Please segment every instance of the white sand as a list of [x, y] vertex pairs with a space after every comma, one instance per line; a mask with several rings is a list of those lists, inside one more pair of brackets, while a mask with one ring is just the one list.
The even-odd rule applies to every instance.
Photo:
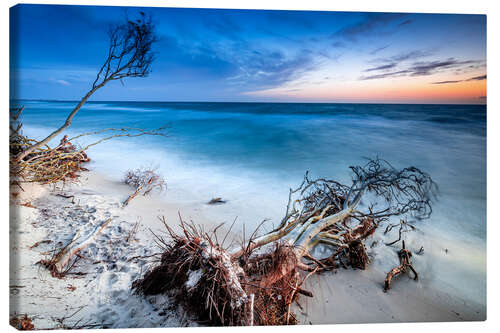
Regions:
[[[11, 205], [11, 226], [10, 314], [28, 314], [37, 329], [60, 327], [62, 318], [68, 317], [62, 323], [67, 327], [96, 324], [107, 327], [121, 327], [191, 326], [195, 324], [185, 319], [181, 313], [169, 307], [168, 298], [163, 296], [144, 298], [133, 295], [130, 291], [131, 282], [141, 275], [153, 258], [132, 258], [152, 254], [159, 251], [151, 237], [150, 228], [160, 235], [163, 230], [157, 218], [160, 214], [177, 221], [177, 209], [155, 199], [138, 197], [127, 208], [121, 208], [121, 204], [131, 190], [127, 186], [107, 181], [92, 172], [81, 178], [81, 185], [75, 184], [54, 192], [37, 185], [24, 186], [25, 192], [21, 191], [16, 201], [23, 203], [30, 202], [35, 208]], [[80, 227], [91, 221], [108, 219], [111, 216], [112, 221], [95, 240], [81, 254], [84, 258], [71, 271], [88, 273], [84, 275], [69, 275], [63, 279], [54, 278], [43, 268], [35, 263], [49, 256], [43, 253], [68, 243]], [[136, 221], [141, 221], [136, 239], [126, 242], [126, 238]], [[52, 240], [50, 244], [42, 244], [30, 250], [31, 245], [44, 240]], [[74, 195], [74, 199], [57, 196], [57, 194]], [[193, 217], [202, 218], [193, 213]]]
[[[153, 257], [146, 257], [158, 251], [149, 228], [157, 234], [162, 234], [163, 228], [157, 217], [162, 215], [174, 229], [178, 224], [178, 212], [182, 213], [183, 218], [204, 225], [207, 230], [217, 225], [207, 217], [215, 210], [224, 212], [224, 204], [213, 208], [201, 202], [175, 203], [175, 192], [165, 198], [137, 196], [125, 209], [120, 206], [131, 190], [127, 185], [108, 180], [94, 172], [84, 173], [79, 183], [56, 189], [34, 185], [25, 186], [16, 199], [18, 203], [31, 203], [35, 208], [11, 204], [10, 233], [11, 238], [10, 301], [10, 313], [29, 314], [37, 329], [67, 326], [93, 325], [118, 328], [133, 327], [192, 326], [197, 324], [185, 317], [181, 310], [173, 307], [166, 296], [143, 298], [130, 293], [131, 282], [139, 277], [151, 264]], [[295, 310], [302, 324], [434, 321], [485, 320], [485, 304], [463, 300], [437, 287], [442, 284], [432, 283], [423, 275], [419, 283], [402, 276], [387, 294], [381, 288], [386, 273], [372, 264], [366, 271], [344, 270], [313, 277], [306, 282], [305, 288], [313, 292], [314, 298], [301, 297]], [[72, 271], [87, 273], [83, 275], [69, 275], [63, 279], [52, 278], [47, 271], [35, 264], [49, 255], [43, 253], [68, 243], [79, 229], [88, 222], [105, 220], [111, 217], [112, 221], [94, 241], [80, 254], [84, 257]], [[127, 235], [137, 221], [141, 223], [135, 239], [126, 242]], [[51, 240], [31, 249], [36, 242]], [[74, 195], [67, 199], [56, 194]]]

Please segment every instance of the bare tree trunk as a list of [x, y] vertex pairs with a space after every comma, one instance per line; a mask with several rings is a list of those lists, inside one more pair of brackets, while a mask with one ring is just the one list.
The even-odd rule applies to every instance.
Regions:
[[71, 125], [72, 120], [76, 114], [85, 103], [89, 99], [93, 93], [103, 86], [107, 83], [105, 81], [88, 92], [81, 100], [78, 104], [69, 115], [63, 125], [49, 135], [44, 139], [31, 146], [25, 150], [21, 152], [16, 156], [16, 160], [19, 161], [23, 160], [24, 158], [37, 149], [45, 145]]
[[151, 70], [151, 64], [154, 59], [151, 47], [158, 40], [154, 31], [154, 26], [150, 17], [141, 12], [141, 17], [136, 20], [127, 20], [122, 24], [111, 28], [109, 34], [110, 40], [110, 44], [107, 57], [98, 73], [90, 91], [83, 97], [67, 118], [64, 124], [41, 141], [30, 146], [15, 157], [15, 161], [19, 162], [39, 148], [45, 145], [71, 125], [71, 121], [86, 101], [90, 98], [92, 94], [111, 80], [120, 80], [127, 77], [147, 77]]

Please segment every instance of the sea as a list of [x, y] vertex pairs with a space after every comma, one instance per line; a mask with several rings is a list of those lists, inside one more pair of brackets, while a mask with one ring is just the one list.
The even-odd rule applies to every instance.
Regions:
[[[66, 133], [70, 136], [104, 129], [129, 127], [150, 129], [167, 126], [167, 136], [149, 136], [118, 138], [90, 147], [91, 168], [119, 182], [127, 170], [147, 166], [155, 167], [167, 180], [168, 190], [161, 195], [168, 199], [171, 192], [176, 200], [202, 206], [213, 197], [220, 197], [228, 202], [223, 212], [215, 210], [212, 217], [217, 222], [231, 223], [237, 217], [236, 230], [255, 228], [264, 218], [268, 229], [279, 222], [285, 211], [289, 188], [300, 184], [307, 170], [311, 176], [335, 179], [346, 184], [352, 182], [349, 166], [365, 164], [369, 158], [383, 158], [397, 168], [415, 166], [429, 173], [439, 187], [439, 195], [433, 205], [433, 213], [429, 220], [414, 221], [420, 232], [419, 237], [426, 239], [427, 256], [418, 256], [416, 265], [421, 267], [420, 275], [431, 277], [439, 288], [448, 288], [456, 297], [486, 305], [486, 105], [287, 103], [143, 102], [109, 102], [95, 101], [86, 103], [76, 116]], [[41, 139], [62, 124], [77, 102], [55, 101], [14, 100], [10, 106], [24, 105], [22, 122], [24, 134]], [[84, 146], [106, 135], [84, 136], [75, 142]], [[395, 248], [386, 253], [394, 256]], [[381, 264], [381, 270], [390, 268]]]

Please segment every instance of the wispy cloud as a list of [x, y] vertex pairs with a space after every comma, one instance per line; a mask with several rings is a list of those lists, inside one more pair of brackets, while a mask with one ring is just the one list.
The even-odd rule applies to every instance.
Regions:
[[370, 13], [365, 15], [364, 19], [354, 24], [345, 27], [332, 34], [330, 38], [342, 38], [353, 42], [357, 40], [360, 36], [371, 33], [378, 29], [383, 28], [395, 21], [404, 18], [409, 14], [399, 13]]
[[[430, 75], [443, 70], [453, 69], [457, 68], [474, 63], [478, 63], [478, 60], [470, 60], [460, 61], [453, 58], [449, 58], [445, 60], [425, 61], [415, 62], [411, 66], [405, 68], [401, 68], [401, 70], [373, 75], [367, 76], [363, 76], [358, 79], [363, 80], [368, 80], [385, 78], [389, 77], [408, 76], [425, 76]], [[378, 66], [380, 67], [370, 68], [364, 71], [386, 70], [387, 68], [382, 68], [385, 66]], [[388, 68], [392, 68], [397, 67], [392, 64]], [[480, 77], [476, 78], [480, 80]], [[451, 81], [446, 83], [452, 83]]]
[[217, 35], [233, 40], [242, 40], [242, 28], [233, 20], [229, 18], [229, 15], [222, 15], [216, 20], [210, 20], [206, 18], [204, 20], [204, 24], [207, 29], [214, 31]]
[[65, 85], [67, 86], [71, 84], [68, 82], [68, 81], [60, 79], [56, 80], [55, 81], [55, 82], [61, 84], [61, 85]]
[[487, 79], [487, 75], [486, 74], [484, 75], [473, 77], [467, 80], [468, 81], [476, 81], [485, 80]]
[[410, 73], [413, 69], [409, 69], [396, 71], [391, 73], [387, 73], [389, 69], [394, 69], [399, 66], [403, 63], [410, 60], [414, 60], [429, 56], [432, 54], [431, 52], [422, 50], [414, 50], [406, 52], [399, 53], [389, 57], [382, 58], [378, 58], [371, 61], [371, 62], [379, 65], [365, 69], [363, 72], [372, 72], [376, 71], [387, 72], [379, 74], [360, 78], [364, 80], [383, 78], [393, 76], [398, 76]]
[[402, 52], [389, 57], [377, 58], [373, 59], [370, 63], [378, 63], [382, 64], [387, 63], [398, 63], [411, 60], [415, 60], [427, 57], [432, 55], [434, 54], [430, 51], [426, 50], [410, 50], [412, 51]]
[[397, 63], [391, 63], [389, 64], [383, 65], [372, 68], [365, 69], [364, 72], [369, 72], [374, 71], [385, 70], [393, 68], [397, 66]]
[[347, 46], [345, 42], [339, 41], [335, 41], [337, 42], [333, 42], [332, 45], [335, 48], [343, 48]]
[[411, 76], [418, 76], [429, 75], [438, 70], [444, 68], [448, 68], [457, 67], [462, 65], [474, 63], [475, 61], [471, 60], [459, 61], [453, 58], [448, 59], [443, 61], [436, 61], [416, 62], [410, 69], [412, 72]]
[[462, 82], [475, 81], [487, 80], [487, 75], [480, 75], [482, 76], [478, 76], [463, 80], [450, 80], [444, 81], [432, 82], [432, 84], [450, 84]]
[[303, 50], [294, 56], [286, 56], [282, 53], [277, 51], [262, 51], [257, 54], [253, 53], [245, 54], [237, 60], [239, 68], [239, 74], [231, 79], [234, 83], [242, 84], [248, 87], [253, 87], [258, 89], [265, 88], [275, 87], [297, 78], [302, 74], [307, 72], [315, 67], [312, 54], [306, 50]]
[[359, 79], [362, 80], [366, 80], [381, 79], [391, 77], [405, 76], [409, 74], [411, 72], [408, 70], [403, 70], [399, 71], [393, 72], [379, 74], [367, 76], [360, 77]]
[[404, 21], [399, 24], [399, 26], [402, 26], [407, 25], [413, 22], [413, 21], [412, 19], [408, 19]]
[[385, 49], [386, 49], [391, 45], [389, 44], [381, 47], [379, 47], [375, 49], [370, 52], [370, 55], [374, 55], [384, 50]]

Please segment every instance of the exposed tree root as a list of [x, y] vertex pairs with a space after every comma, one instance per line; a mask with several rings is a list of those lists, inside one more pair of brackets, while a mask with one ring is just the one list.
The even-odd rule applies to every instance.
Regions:
[[273, 252], [251, 258], [241, 266], [236, 262], [231, 261], [230, 254], [225, 250], [208, 234], [193, 226], [181, 221], [184, 235], [177, 235], [166, 225], [172, 241], [166, 242], [157, 236], [158, 242], [164, 249], [160, 264], [133, 283], [133, 289], [140, 294], [148, 295], [167, 293], [172, 296], [190, 312], [199, 316], [198, 320], [206, 324], [219, 325], [279, 325], [297, 323], [294, 315], [289, 312], [289, 305], [295, 300], [301, 280], [296, 267], [296, 259], [292, 249], [287, 246], [277, 244]]
[[412, 257], [412, 253], [405, 248], [405, 242], [403, 239], [402, 244], [402, 249], [398, 251], [398, 255], [400, 263], [400, 265], [394, 268], [387, 274], [384, 285], [384, 291], [387, 292], [390, 288], [392, 280], [397, 276], [401, 274], [406, 273], [412, 272], [414, 276], [414, 280], [418, 280], [418, 274], [412, 265], [410, 258]]
[[[10, 135], [9, 139], [10, 159], [10, 179], [11, 185], [16, 185], [22, 188], [20, 183], [25, 182], [36, 182], [44, 184], [48, 184], [77, 179], [81, 171], [87, 171], [83, 164], [91, 161], [86, 152], [91, 147], [108, 140], [119, 137], [135, 137], [145, 135], [157, 135], [166, 136], [165, 132], [166, 127], [150, 130], [146, 130], [138, 128], [109, 128], [99, 131], [88, 133], [84, 133], [71, 138], [66, 135], [62, 138], [57, 146], [51, 147], [46, 144], [40, 145], [39, 141], [26, 137], [21, 133], [22, 125], [20, 117], [25, 107], [20, 108], [15, 108], [10, 110]], [[78, 147], [71, 142], [85, 136], [103, 134], [105, 133], [111, 133], [110, 135], [100, 139], [83, 147]]]
[[[157, 237], [157, 242], [163, 249], [160, 264], [149, 271], [131, 287], [138, 293], [146, 295], [167, 293], [202, 322], [213, 325], [281, 325], [298, 323], [290, 308], [300, 294], [311, 297], [312, 293], [301, 288], [305, 279], [318, 272], [335, 269], [339, 267], [365, 269], [369, 261], [364, 241], [375, 233], [380, 224], [389, 217], [410, 214], [425, 219], [432, 211], [430, 201], [436, 186], [428, 175], [413, 167], [397, 170], [384, 160], [371, 160], [365, 167], [351, 167], [354, 173], [353, 184], [349, 187], [332, 180], [318, 179], [312, 180], [306, 175], [302, 184], [296, 190], [291, 190], [285, 216], [278, 227], [268, 233], [258, 237], [255, 232], [241, 248], [224, 249], [218, 242], [214, 230], [211, 235], [181, 220], [182, 234], [177, 234], [162, 220], [169, 233], [170, 241]], [[357, 206], [365, 192], [372, 192], [383, 199], [371, 203], [364, 212]], [[409, 261], [410, 252], [404, 249], [399, 252], [403, 266], [401, 270], [414, 270]], [[316, 257], [314, 250], [319, 245], [325, 246], [331, 253], [325, 257]]]
[[[88, 170], [81, 165], [90, 161], [85, 151], [78, 148], [68, 141], [68, 137], [64, 136], [56, 148], [50, 148], [48, 145], [38, 149], [29, 155], [23, 160], [15, 160], [14, 155], [11, 155], [10, 167], [11, 175], [11, 180], [17, 182], [38, 182], [44, 184], [54, 183], [60, 181], [68, 180], [73, 180], [79, 177], [79, 172]], [[10, 141], [10, 147], [14, 146], [22, 150], [37, 141], [18, 134], [17, 141]]]

